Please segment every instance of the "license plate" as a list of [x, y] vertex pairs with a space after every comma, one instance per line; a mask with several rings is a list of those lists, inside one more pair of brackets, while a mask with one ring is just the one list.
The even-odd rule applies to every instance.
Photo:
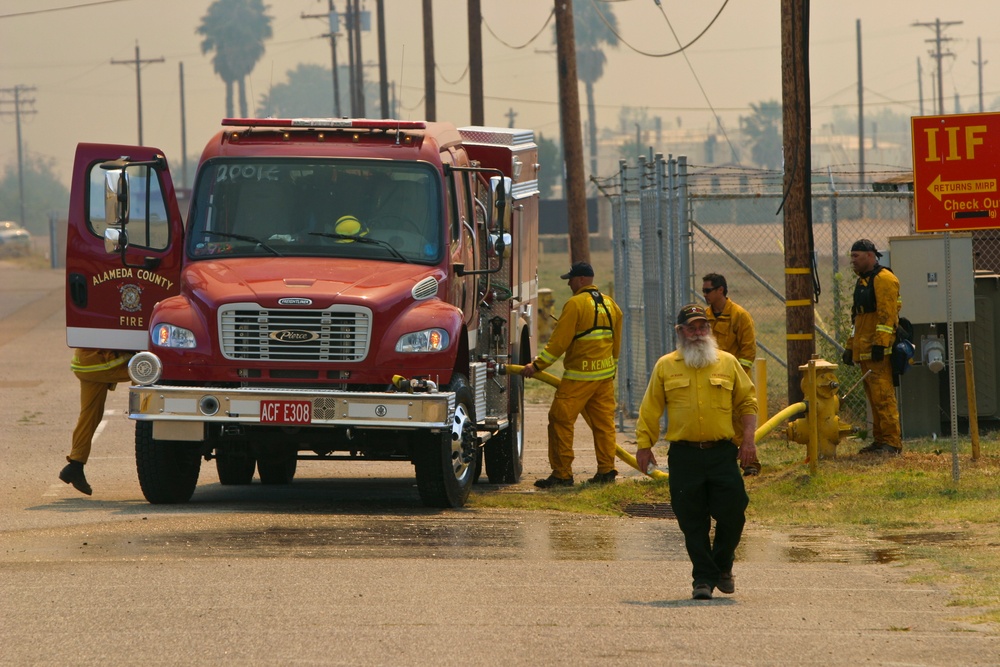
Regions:
[[260, 405], [260, 423], [275, 424], [311, 424], [311, 402], [302, 400], [261, 400]]

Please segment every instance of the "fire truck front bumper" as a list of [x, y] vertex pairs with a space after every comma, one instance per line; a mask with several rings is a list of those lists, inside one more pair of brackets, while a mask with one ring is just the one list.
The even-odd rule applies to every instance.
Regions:
[[327, 391], [312, 389], [240, 388], [215, 388], [155, 385], [143, 386], [132, 385], [129, 390], [129, 417], [134, 420], [199, 424], [205, 423], [242, 424], [287, 427], [291, 426], [405, 429], [450, 429], [457, 405], [454, 392], [412, 393]]

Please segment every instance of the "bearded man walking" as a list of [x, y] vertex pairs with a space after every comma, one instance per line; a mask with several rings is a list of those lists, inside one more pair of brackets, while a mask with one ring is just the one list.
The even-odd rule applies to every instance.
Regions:
[[[712, 599], [713, 588], [728, 594], [735, 592], [735, 581], [732, 573], [735, 551], [741, 539], [748, 500], [740, 465], [746, 466], [756, 459], [755, 437], [757, 405], [753, 384], [732, 354], [719, 350], [703, 307], [691, 303], [681, 309], [677, 318], [678, 348], [657, 361], [641, 404], [637, 428], [637, 461], [641, 471], [657, 463], [651, 449], [658, 439], [660, 419], [665, 409], [667, 414], [669, 486], [672, 507], [684, 536], [686, 549], [692, 564], [693, 598], [699, 600]], [[734, 433], [734, 415], [742, 426], [742, 433]], [[711, 519], [716, 521], [714, 543], [711, 537]], [[738, 450], [732, 439], [737, 436], [741, 437]]]

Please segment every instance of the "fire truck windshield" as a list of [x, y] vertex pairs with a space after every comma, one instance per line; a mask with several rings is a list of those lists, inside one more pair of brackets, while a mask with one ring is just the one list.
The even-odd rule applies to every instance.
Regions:
[[202, 165], [193, 195], [187, 235], [187, 254], [194, 260], [222, 255], [233, 257], [282, 256], [315, 256], [348, 257], [432, 264], [440, 260], [443, 238], [439, 176], [433, 168], [419, 163], [351, 160], [318, 160], [314, 159], [216, 160]]

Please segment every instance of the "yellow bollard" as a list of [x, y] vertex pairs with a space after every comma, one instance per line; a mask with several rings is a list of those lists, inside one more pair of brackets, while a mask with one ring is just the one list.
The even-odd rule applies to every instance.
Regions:
[[755, 387], [758, 409], [757, 418], [758, 424], [766, 422], [768, 418], [767, 370], [766, 359], [759, 357], [754, 360], [753, 369], [753, 375], [752, 379]]
[[972, 460], [979, 460], [980, 452], [980, 447], [978, 427], [978, 413], [974, 377], [972, 352], [971, 343], [965, 342], [963, 348], [964, 354], [966, 381], [966, 390], [969, 424], [969, 430], [972, 446]]

